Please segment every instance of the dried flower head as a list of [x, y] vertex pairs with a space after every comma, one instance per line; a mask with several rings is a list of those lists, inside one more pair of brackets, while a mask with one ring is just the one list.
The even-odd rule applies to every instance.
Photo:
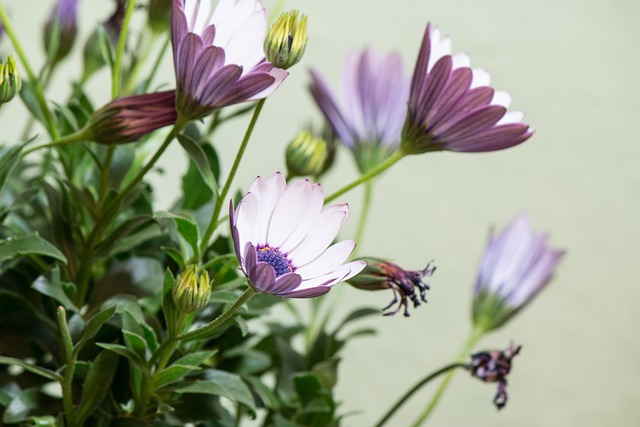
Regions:
[[521, 346], [514, 347], [514, 343], [510, 343], [509, 347], [505, 350], [485, 351], [479, 352], [471, 355], [471, 361], [465, 368], [470, 371], [471, 375], [485, 382], [491, 382], [498, 383], [498, 390], [493, 402], [498, 409], [502, 409], [506, 404], [508, 400], [508, 396], [506, 391], [507, 381], [506, 377], [510, 373], [512, 366], [512, 359], [521, 351]]
[[374, 290], [391, 289], [393, 293], [393, 299], [390, 304], [383, 308], [384, 311], [388, 310], [397, 303], [399, 303], [395, 310], [384, 313], [384, 315], [394, 315], [404, 307], [404, 317], [410, 317], [408, 302], [410, 299], [415, 309], [419, 306], [421, 301], [426, 303], [426, 291], [430, 289], [429, 285], [422, 281], [423, 277], [431, 277], [436, 268], [428, 264], [423, 270], [413, 271], [405, 270], [393, 263], [377, 258], [363, 258], [367, 265], [361, 274], [349, 280], [350, 284], [357, 288], [365, 290]]
[[259, 100], [271, 94], [287, 76], [287, 72], [266, 61], [262, 49], [267, 27], [267, 20], [264, 9], [258, 0], [220, 0], [212, 11], [211, 0], [173, 0], [171, 33], [177, 86], [176, 106], [180, 116], [186, 119], [199, 119], [222, 107], [248, 101]]
[[498, 235], [490, 237], [481, 260], [476, 283], [474, 287], [473, 318], [474, 325], [481, 330], [489, 331], [501, 326], [523, 307], [531, 301], [550, 281], [557, 265], [564, 256], [564, 251], [547, 247], [547, 234], [535, 235], [527, 215], [520, 215]]
[[349, 207], [345, 204], [331, 206], [323, 209], [324, 192], [320, 184], [313, 184], [308, 180], [299, 180], [288, 186], [279, 172], [266, 179], [256, 178], [235, 210], [232, 202], [230, 206], [230, 222], [236, 255], [243, 272], [247, 277], [250, 285], [258, 292], [293, 298], [310, 298], [325, 294], [335, 285], [357, 274], [367, 265], [362, 261], [345, 262], [355, 247], [355, 242], [349, 240], [331, 244], [347, 217]]
[[470, 69], [470, 58], [464, 54], [451, 55], [451, 40], [447, 37], [443, 37], [438, 29], [428, 24], [412, 77], [409, 101], [409, 108], [402, 134], [402, 150], [408, 154], [414, 154], [444, 150], [464, 152], [479, 152], [500, 150], [516, 145], [528, 139], [532, 134], [531, 128], [522, 122], [524, 115], [520, 112], [507, 112], [512, 97], [505, 92], [494, 91], [490, 85], [490, 76], [487, 71], [479, 69]]

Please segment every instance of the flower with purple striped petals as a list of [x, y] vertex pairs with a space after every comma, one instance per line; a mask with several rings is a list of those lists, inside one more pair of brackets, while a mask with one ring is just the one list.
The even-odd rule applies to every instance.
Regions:
[[367, 264], [362, 261], [345, 262], [355, 247], [354, 241], [343, 241], [330, 245], [348, 216], [348, 205], [342, 204], [323, 208], [324, 192], [320, 184], [313, 184], [308, 180], [299, 180], [288, 186], [279, 172], [266, 179], [257, 177], [234, 211], [233, 201], [230, 206], [230, 224], [236, 254], [243, 272], [255, 291], [284, 297], [309, 298], [325, 294], [335, 285], [358, 274]]
[[222, 107], [247, 101], [259, 100], [268, 96], [275, 90], [288, 74], [265, 60], [263, 50], [263, 45], [267, 29], [266, 13], [258, 0], [220, 0], [213, 11], [211, 0], [173, 0], [172, 19], [172, 42], [177, 83], [177, 108], [181, 116], [186, 119], [196, 119], [201, 118]]
[[53, 40], [53, 33], [54, 25], [57, 25], [58, 46], [53, 61], [57, 62], [67, 56], [71, 49], [75, 41], [77, 33], [77, 0], [58, 0], [55, 5], [51, 10], [44, 29], [44, 43], [46, 51], [49, 52], [50, 46]]
[[477, 280], [474, 288], [473, 321], [475, 326], [485, 332], [498, 328], [532, 300], [550, 281], [557, 265], [564, 256], [564, 251], [547, 247], [547, 234], [535, 234], [526, 215], [520, 215], [497, 236], [491, 236], [481, 259]]
[[313, 70], [311, 72], [312, 81], [309, 88], [313, 97], [337, 136], [353, 152], [360, 171], [365, 173], [393, 153], [399, 146], [409, 91], [409, 83], [403, 74], [402, 60], [397, 53], [392, 53], [385, 57], [379, 57], [373, 49], [367, 49], [360, 53], [353, 52], [347, 57], [343, 70], [343, 96], [340, 100], [331, 90], [320, 74]]
[[482, 152], [500, 150], [522, 143], [532, 135], [532, 129], [522, 121], [525, 116], [520, 112], [506, 112], [512, 99], [508, 93], [494, 90], [490, 85], [490, 76], [487, 71], [480, 69], [471, 69], [469, 57], [465, 54], [451, 55], [451, 38], [441, 36], [440, 30], [428, 24], [412, 78], [409, 100], [409, 108], [402, 135], [402, 150], [409, 154], [444, 150], [464, 152]]

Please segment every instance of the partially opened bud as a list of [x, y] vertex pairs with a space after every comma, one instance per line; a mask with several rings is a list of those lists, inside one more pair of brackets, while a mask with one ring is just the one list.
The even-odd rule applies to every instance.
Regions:
[[206, 306], [209, 302], [211, 286], [208, 273], [205, 269], [199, 272], [196, 266], [190, 265], [182, 272], [172, 290], [172, 297], [175, 304], [179, 311], [185, 314], [190, 314], [200, 310]]
[[[53, 8], [45, 25], [44, 36], [44, 45], [47, 52], [52, 48], [51, 43], [57, 43], [55, 54], [53, 58], [54, 63], [59, 61], [65, 57], [71, 50], [76, 38], [77, 32], [77, 0], [59, 0]], [[54, 28], [57, 28], [57, 32], [54, 32]]]
[[269, 32], [264, 43], [264, 48], [266, 59], [278, 68], [287, 69], [299, 62], [304, 54], [308, 40], [306, 32], [307, 24], [307, 17], [298, 13], [297, 9], [281, 14]]
[[102, 144], [120, 144], [138, 141], [144, 136], [158, 129], [175, 123], [177, 116], [175, 105], [175, 90], [118, 98], [112, 101], [94, 113], [89, 124], [90, 135], [89, 140]]
[[[392, 289], [394, 297], [390, 304], [383, 308], [383, 311], [387, 310], [400, 301], [395, 310], [383, 314], [394, 315], [404, 306], [404, 316], [409, 318], [408, 305], [408, 300], [412, 301], [414, 308], [418, 307], [421, 301], [426, 303], [426, 291], [430, 289], [428, 285], [422, 281], [423, 277], [432, 275], [436, 268], [428, 264], [423, 270], [413, 271], [405, 270], [393, 263], [377, 258], [362, 258], [368, 264], [361, 273], [348, 281], [354, 287], [365, 290], [375, 290]], [[419, 297], [416, 293], [416, 288], [418, 289]]]
[[21, 88], [21, 81], [18, 72], [15, 60], [14, 60], [13, 56], [9, 56], [6, 60], [6, 62], [0, 62], [0, 104], [8, 102], [18, 94]]
[[324, 172], [329, 155], [328, 143], [323, 138], [314, 136], [308, 131], [301, 131], [298, 135], [287, 147], [286, 152], [286, 162], [288, 171], [290, 177], [301, 176], [318, 176]]

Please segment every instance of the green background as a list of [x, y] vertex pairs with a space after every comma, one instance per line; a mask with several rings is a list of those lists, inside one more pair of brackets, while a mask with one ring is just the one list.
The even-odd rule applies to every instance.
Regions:
[[[448, 362], [457, 352], [469, 331], [470, 297], [478, 260], [490, 227], [502, 227], [520, 212], [528, 212], [537, 231], [550, 231], [552, 245], [568, 250], [552, 284], [525, 310], [499, 331], [482, 340], [477, 348], [505, 347], [511, 338], [524, 346], [509, 380], [510, 403], [498, 414], [491, 403], [496, 388], [458, 373], [432, 420], [432, 426], [640, 426], [639, 252], [640, 186], [640, 144], [636, 137], [640, 90], [640, 2], [620, 0], [509, 1], [451, 0], [414, 1], [290, 0], [287, 5], [309, 14], [309, 44], [306, 56], [267, 103], [235, 183], [245, 188], [255, 176], [283, 170], [282, 149], [303, 124], [321, 124], [321, 117], [306, 90], [309, 67], [315, 67], [336, 87], [346, 52], [371, 45], [383, 54], [396, 49], [404, 57], [407, 77], [412, 69], [427, 20], [452, 37], [454, 50], [468, 52], [473, 66], [490, 70], [494, 87], [512, 93], [515, 109], [523, 110], [536, 133], [527, 143], [509, 150], [484, 154], [434, 153], [407, 158], [378, 179], [367, 232], [359, 248], [360, 254], [388, 258], [409, 269], [418, 269], [434, 258], [438, 269], [430, 282], [429, 303], [411, 311], [411, 317], [373, 317], [368, 323], [379, 330], [378, 336], [350, 342], [340, 366], [341, 379], [337, 391], [348, 426], [370, 426], [402, 392], [424, 375]], [[51, 2], [3, 0], [15, 22], [20, 38], [36, 66], [42, 62], [41, 27]], [[158, 209], [167, 208], [177, 195], [187, 160], [176, 143], [159, 162], [165, 173], [152, 175], [159, 199]], [[389, 292], [366, 293], [345, 287], [335, 305], [336, 322], [352, 308], [361, 305], [385, 306], [392, 296]], [[81, 0], [81, 41], [111, 11], [111, 1]], [[322, 181], [327, 194], [357, 176], [349, 151], [341, 150], [336, 168]], [[14, 144], [23, 126], [24, 110], [16, 101], [0, 115], [1, 140]], [[228, 166], [232, 160], [246, 119], [225, 126], [214, 142]], [[50, 99], [64, 99], [69, 92], [68, 82], [80, 77], [79, 61], [62, 64], [49, 91]], [[389, 425], [404, 426], [413, 421], [433, 393], [433, 386], [416, 395]], [[358, 188], [340, 199], [349, 202], [352, 210], [342, 237], [352, 238], [361, 206], [361, 193]], [[104, 71], [89, 82], [95, 105], [108, 101], [108, 75]], [[168, 56], [158, 83], [173, 88], [173, 69]], [[6, 38], [0, 46], [3, 55], [12, 51]], [[305, 300], [294, 303], [306, 308]]]

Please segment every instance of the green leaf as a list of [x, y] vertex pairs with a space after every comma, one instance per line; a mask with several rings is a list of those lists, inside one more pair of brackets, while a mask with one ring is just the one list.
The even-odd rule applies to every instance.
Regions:
[[208, 359], [214, 356], [219, 350], [212, 350], [210, 351], [201, 351], [188, 354], [182, 357], [175, 361], [175, 364], [180, 365], [187, 365], [198, 366], [205, 362]]
[[105, 343], [96, 343], [96, 346], [103, 348], [118, 355], [122, 356], [126, 358], [134, 364], [143, 369], [146, 369], [146, 364], [139, 358], [137, 354], [125, 346], [117, 344]]
[[53, 381], [60, 381], [64, 378], [62, 376], [48, 369], [29, 364], [22, 360], [10, 357], [0, 356], [0, 364], [9, 365], [15, 365], [19, 366], [28, 371], [41, 376], [49, 379]]
[[162, 304], [163, 312], [167, 326], [168, 331], [173, 331], [175, 328], [176, 317], [177, 309], [173, 300], [172, 295], [172, 289], [174, 285], [175, 280], [170, 270], [168, 268], [165, 272], [163, 283]]
[[195, 141], [185, 134], [179, 134], [177, 138], [179, 142], [194, 162], [206, 185], [211, 189], [214, 194], [217, 194], [217, 184], [207, 157], [201, 146]]
[[0, 262], [9, 259], [13, 258], [19, 255], [28, 255], [33, 254], [47, 256], [58, 260], [66, 264], [67, 261], [64, 255], [53, 245], [46, 240], [35, 234], [30, 234], [28, 235], [8, 238], [0, 244]]
[[334, 335], [338, 333], [345, 326], [351, 322], [366, 317], [374, 315], [379, 316], [380, 314], [380, 309], [376, 308], [368, 307], [357, 309], [351, 312], [339, 325], [335, 330]]
[[319, 379], [315, 374], [309, 373], [299, 373], [294, 376], [293, 381], [295, 389], [302, 406], [306, 406], [309, 402], [323, 394], [323, 388]]
[[239, 376], [228, 372], [213, 369], [205, 370], [206, 381], [199, 380], [185, 386], [179, 387], [176, 392], [184, 394], [209, 394], [222, 396], [227, 398], [235, 403], [239, 403], [245, 405], [253, 411], [255, 410], [255, 402], [248, 387]]
[[199, 248], [198, 244], [199, 236], [199, 232], [197, 224], [192, 220], [182, 216], [174, 214], [170, 212], [161, 211], [154, 213], [154, 219], [164, 219], [173, 221], [175, 223], [177, 230], [180, 235], [186, 242], [190, 246], [196, 259], [199, 255]]
[[103, 310], [93, 315], [89, 320], [80, 340], [76, 345], [77, 351], [85, 345], [89, 340], [95, 336], [103, 325], [115, 314], [116, 310], [116, 306], [114, 305]]
[[134, 352], [142, 360], [146, 360], [147, 348], [146, 342], [143, 337], [133, 332], [127, 330], [123, 330], [124, 340], [127, 347]]
[[187, 375], [192, 372], [196, 370], [200, 370], [199, 366], [187, 365], [183, 365], [173, 364], [173, 365], [165, 369], [158, 374], [154, 383], [155, 391], [169, 384], [180, 380]]
[[11, 174], [13, 170], [17, 165], [19, 161], [21, 155], [21, 151], [24, 145], [19, 145], [11, 147], [0, 147], [0, 194], [4, 186]]
[[20, 96], [31, 115], [35, 117], [40, 123], [45, 123], [44, 115], [32, 84], [27, 79], [22, 79], [22, 88], [20, 91]]
[[106, 395], [110, 387], [114, 375], [118, 365], [118, 355], [112, 352], [106, 350], [99, 353], [93, 362], [84, 383], [84, 392], [81, 398], [76, 415], [76, 419], [79, 425], [83, 425], [85, 420], [100, 404]]
[[31, 287], [44, 295], [48, 296], [57, 301], [67, 309], [77, 312], [79, 311], [75, 304], [72, 302], [63, 288], [60, 279], [60, 272], [57, 266], [51, 272], [51, 280], [43, 276], [39, 276], [32, 284]]

